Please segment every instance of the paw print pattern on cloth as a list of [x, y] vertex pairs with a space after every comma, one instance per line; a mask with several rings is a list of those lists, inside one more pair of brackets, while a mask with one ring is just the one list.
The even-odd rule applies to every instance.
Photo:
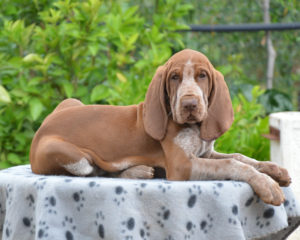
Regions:
[[43, 190], [47, 182], [46, 183], [46, 178], [39, 178], [38, 180], [34, 182], [34, 185], [35, 187], [38, 191]]
[[31, 194], [30, 194], [26, 196], [26, 200], [28, 203], [28, 207], [32, 207], [34, 211], [35, 209], [35, 199], [33, 195]]
[[4, 206], [3, 208], [1, 202], [0, 205], [0, 213], [1, 215], [5, 213]]
[[271, 220], [274, 216], [276, 213], [274, 208], [272, 207], [269, 208], [264, 211], [262, 216], [257, 216], [256, 219], [256, 226], [260, 228], [262, 228], [270, 226]]
[[199, 195], [202, 193], [201, 186], [199, 185], [193, 184], [192, 188], [189, 188], [189, 193], [190, 195], [196, 193]]
[[62, 220], [62, 225], [64, 229], [64, 239], [67, 240], [72, 240], [76, 239], [74, 237], [74, 231], [76, 230], [76, 226], [73, 223], [73, 218], [66, 216], [65, 217], [63, 221]]
[[49, 196], [51, 197], [46, 197], [45, 200], [45, 205], [44, 205], [48, 212], [48, 213], [53, 214], [57, 214], [57, 211], [55, 210], [56, 206], [56, 198], [53, 196]]
[[100, 183], [99, 185], [98, 183], [94, 181], [90, 181], [88, 184], [89, 187], [91, 188], [96, 187], [100, 187]]
[[189, 221], [186, 223], [186, 229], [187, 231], [185, 235], [184, 234], [184, 239], [187, 240], [191, 238], [191, 236], [193, 236], [195, 232], [196, 226], [193, 222]]
[[49, 227], [46, 223], [45, 221], [39, 221], [37, 234], [38, 238], [39, 239], [46, 238], [48, 237], [48, 233]]
[[127, 192], [122, 186], [118, 186], [116, 187], [115, 188], [115, 198], [113, 200], [118, 206], [123, 202], [124, 202], [126, 198], [125, 199], [125, 194], [126, 196]]
[[212, 227], [213, 225], [213, 219], [210, 214], [207, 214], [207, 217], [200, 222], [200, 230], [206, 234], [207, 234]]
[[135, 219], [132, 217], [129, 218], [125, 221], [122, 222], [123, 227], [122, 232], [123, 236], [124, 234], [124, 239], [129, 240], [133, 240], [133, 236], [132, 234], [135, 227]]
[[105, 237], [105, 230], [104, 226], [102, 222], [105, 220], [105, 216], [103, 215], [102, 211], [100, 211], [96, 213], [96, 219], [94, 223], [95, 223], [97, 231], [97, 235], [102, 239], [106, 238]]
[[292, 201], [286, 200], [285, 199], [284, 206], [284, 207], [290, 211], [294, 211], [292, 210], [295, 209], [296, 205], [295, 203], [295, 199], [290, 200]]
[[260, 201], [260, 199], [256, 194], [247, 199], [245, 203], [245, 207], [249, 207], [253, 204], [255, 203], [259, 203]]
[[81, 189], [79, 192], [75, 192], [72, 194], [72, 198], [76, 204], [77, 205], [76, 209], [79, 211], [84, 207], [84, 203], [85, 199], [83, 195], [83, 191]]
[[139, 233], [141, 238], [143, 239], [141, 240], [146, 240], [150, 239], [150, 226], [145, 220], [143, 223], [142, 229], [141, 227]]
[[33, 220], [32, 216], [31, 218], [27, 217], [23, 217], [22, 221], [25, 228], [29, 230], [32, 235], [35, 233], [35, 225], [33, 221]]
[[138, 186], [135, 188], [136, 192], [139, 196], [142, 196], [143, 194], [143, 190], [146, 188], [147, 184], [148, 183], [139, 183], [134, 185]]
[[248, 218], [246, 217], [245, 216], [243, 220], [241, 220], [241, 226], [247, 226], [247, 222]]
[[219, 182], [215, 183], [213, 185], [213, 194], [218, 197], [220, 194], [219, 190], [222, 188], [223, 188], [223, 183]]
[[161, 193], [166, 193], [167, 191], [171, 189], [171, 183], [169, 182], [163, 182], [163, 183], [158, 185], [158, 188], [163, 192]]
[[65, 178], [64, 181], [65, 183], [69, 183], [73, 181], [71, 178]]
[[189, 208], [193, 208], [197, 200], [197, 195], [195, 194], [191, 194], [188, 199], [187, 201], [187, 205]]
[[233, 205], [231, 209], [231, 211], [233, 215], [233, 217], [228, 218], [228, 222], [231, 224], [236, 225], [239, 221], [237, 217], [238, 215], [238, 211], [239, 213], [238, 207], [237, 205]]
[[163, 240], [176, 240], [172, 237], [174, 236], [169, 235], [168, 237]]
[[187, 205], [189, 208], [193, 208], [197, 200], [197, 195], [201, 195], [202, 191], [200, 186], [195, 184], [194, 183], [192, 187], [188, 189], [189, 192], [189, 196], [187, 201]]
[[9, 183], [6, 188], [6, 194], [8, 205], [11, 205], [13, 198], [12, 197], [13, 189], [11, 185]]
[[4, 236], [7, 238], [5, 239], [10, 239], [10, 238], [12, 234], [11, 223], [7, 221], [5, 221], [4, 228], [3, 227], [4, 231], [2, 234], [2, 236]]
[[231, 182], [235, 188], [239, 188], [242, 187], [242, 183], [238, 181], [231, 181]]
[[163, 206], [161, 207], [161, 211], [157, 213], [157, 215], [159, 219], [158, 218], [157, 222], [159, 225], [159, 226], [163, 228], [165, 226], [165, 222], [169, 219], [171, 214], [170, 210]]

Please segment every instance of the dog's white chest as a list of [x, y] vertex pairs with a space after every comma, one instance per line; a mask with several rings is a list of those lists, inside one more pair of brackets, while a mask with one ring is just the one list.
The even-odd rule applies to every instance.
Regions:
[[197, 125], [193, 125], [190, 127], [188, 127], [181, 130], [177, 135], [174, 140], [174, 143], [183, 149], [187, 156], [189, 156], [193, 154], [198, 157], [200, 157], [212, 150], [213, 146], [213, 141], [206, 142], [200, 138], [200, 130], [198, 126]]

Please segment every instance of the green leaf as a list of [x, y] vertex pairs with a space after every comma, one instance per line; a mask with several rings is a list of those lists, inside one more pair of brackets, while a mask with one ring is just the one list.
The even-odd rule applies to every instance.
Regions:
[[90, 52], [92, 56], [96, 56], [98, 51], [99, 51], [99, 44], [89, 44], [88, 46], [89, 52]]
[[0, 85], [0, 104], [1, 102], [4, 103], [10, 103], [11, 101], [10, 95], [3, 86]]
[[74, 90], [74, 88], [72, 84], [68, 82], [64, 82], [66, 83], [63, 83], [63, 88], [67, 97], [70, 98], [71, 98]]
[[107, 86], [103, 85], [97, 85], [97, 86], [93, 88], [91, 95], [91, 99], [90, 97], [91, 102], [94, 102], [102, 100], [108, 97], [109, 95], [109, 88]]
[[118, 72], [117, 71], [116, 75], [119, 80], [124, 83], [125, 82], [127, 82], [127, 79], [122, 73]]
[[14, 165], [17, 165], [22, 163], [18, 155], [14, 153], [9, 153], [7, 157], [7, 160]]
[[30, 112], [31, 116], [34, 121], [38, 119], [41, 114], [43, 110], [43, 105], [39, 99], [38, 98], [34, 98], [29, 101]]
[[43, 63], [43, 59], [37, 54], [32, 53], [27, 55], [23, 58], [23, 61], [26, 63], [32, 63], [34, 62]]

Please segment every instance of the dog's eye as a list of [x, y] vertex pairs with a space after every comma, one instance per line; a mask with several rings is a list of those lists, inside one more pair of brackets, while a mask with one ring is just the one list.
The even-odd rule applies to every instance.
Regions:
[[171, 80], [175, 80], [173, 81], [179, 80], [180, 76], [177, 74], [175, 74], [171, 76]]
[[202, 79], [206, 77], [207, 76], [206, 73], [202, 72], [204, 73], [200, 73], [199, 76], [199, 78]]

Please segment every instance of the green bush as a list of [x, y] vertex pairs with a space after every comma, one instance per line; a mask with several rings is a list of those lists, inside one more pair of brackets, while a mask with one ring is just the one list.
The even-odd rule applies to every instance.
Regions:
[[264, 107], [258, 102], [258, 98], [265, 92], [257, 86], [253, 87], [251, 92], [251, 96], [248, 96], [249, 100], [242, 94], [240, 93], [232, 99], [235, 116], [234, 122], [229, 130], [222, 136], [216, 141], [215, 147], [217, 151], [227, 153], [232, 153], [237, 152], [256, 159], [264, 161], [266, 160], [270, 160], [270, 145], [269, 140], [262, 137], [262, 133], [267, 133], [269, 130], [268, 117], [265, 117], [266, 115]]
[[[152, 9], [152, 15], [151, 22], [142, 15], [140, 7], [117, 1], [102, 1], [98, 0], [80, 1], [63, 0], [59, 1], [41, 1], [39, 6], [35, 0], [32, 12], [27, 8], [22, 9], [23, 1], [14, 2], [3, 0], [8, 5], [2, 4], [6, 11], [2, 10], [0, 14], [1, 23], [0, 41], [0, 168], [3, 168], [28, 162], [28, 157], [31, 140], [35, 132], [47, 114], [62, 100], [68, 97], [75, 97], [87, 104], [94, 103], [103, 103], [125, 105], [137, 103], [143, 100], [148, 85], [156, 68], [170, 57], [173, 49], [183, 49], [182, 36], [174, 30], [186, 28], [182, 23], [182, 18], [192, 6], [182, 3], [178, 0], [157, 1], [156, 7]], [[11, 12], [13, 16], [8, 19], [6, 14]]]
[[[235, 121], [229, 132], [217, 141], [216, 146], [220, 152], [240, 152], [260, 160], [269, 159], [268, 141], [261, 138], [260, 134], [267, 131], [267, 120], [263, 108], [256, 100], [260, 95], [261, 102], [273, 111], [272, 104], [280, 99], [277, 95], [266, 93], [265, 99], [257, 87], [251, 94], [252, 85], [236, 89], [234, 84], [247, 82], [252, 84], [262, 77], [262, 70], [257, 71], [257, 54], [263, 55], [262, 46], [258, 46], [263, 33], [257, 35], [247, 34], [246, 41], [241, 41], [241, 35], [185, 33], [175, 31], [186, 28], [185, 23], [219, 23], [215, 20], [234, 17], [238, 23], [251, 15], [251, 22], [260, 18], [257, 3], [254, 3], [255, 15], [248, 11], [248, 3], [234, 4], [235, 13], [242, 6], [243, 14], [227, 14], [233, 7], [225, 3], [226, 13], [222, 15], [224, 6], [217, 0], [203, 5], [199, 1], [189, 0], [184, 4], [179, 0], [139, 1], [140, 5], [136, 5], [136, 1], [66, 0], [0, 0], [0, 169], [15, 165], [28, 163], [29, 150], [32, 137], [44, 118], [50, 113], [61, 100], [70, 97], [78, 98], [86, 104], [92, 103], [125, 105], [138, 103], [143, 100], [147, 88], [156, 68], [175, 52], [187, 47], [197, 49], [205, 53], [224, 75], [231, 88], [235, 113]], [[300, 40], [293, 35], [280, 43], [293, 45]], [[291, 59], [298, 55], [297, 51], [284, 51]], [[250, 51], [245, 47], [245, 42], [249, 43], [252, 38], [250, 47], [258, 51]], [[292, 19], [299, 13], [291, 12]], [[283, 107], [290, 106], [286, 100]], [[218, 18], [210, 18], [216, 15], [218, 11]], [[293, 5], [287, 9], [294, 9]], [[259, 63], [260, 68], [265, 66]], [[285, 71], [283, 76], [288, 76]]]

